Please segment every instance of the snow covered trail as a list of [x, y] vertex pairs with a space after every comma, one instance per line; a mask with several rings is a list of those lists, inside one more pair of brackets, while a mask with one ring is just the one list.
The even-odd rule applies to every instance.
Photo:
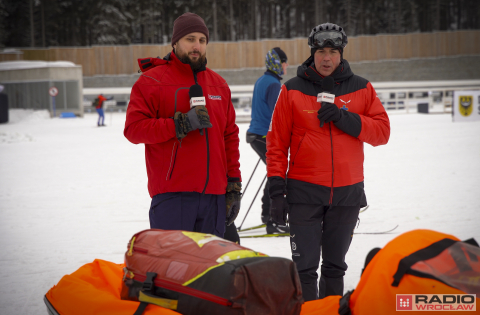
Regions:
[[[46, 113], [10, 110], [10, 124], [0, 124], [0, 245], [2, 252], [0, 259], [0, 276], [3, 281], [0, 291], [1, 314], [46, 314], [42, 296], [65, 275], [98, 258], [121, 264], [130, 235], [149, 227], [148, 214], [150, 199], [148, 194], [143, 145], [132, 145], [123, 136], [125, 113], [106, 113], [105, 128], [96, 127], [97, 114], [86, 114], [83, 119], [50, 119]], [[466, 123], [452, 123], [450, 115], [390, 114], [392, 134], [388, 145], [374, 148], [365, 144], [365, 184], [369, 209], [360, 215], [361, 221], [357, 231], [377, 231], [392, 228], [399, 223], [399, 228], [388, 235], [355, 235], [346, 261], [349, 266], [345, 280], [345, 290], [353, 289], [358, 282], [366, 254], [374, 247], [381, 247], [400, 233], [414, 229], [431, 229], [452, 234], [462, 239], [474, 237], [480, 242], [480, 122]], [[289, 237], [278, 238], [242, 239], [242, 245], [270, 255], [290, 258]], [[249, 124], [240, 124], [241, 168], [245, 185], [259, 158], [245, 141], [245, 134]], [[265, 166], [261, 163], [242, 202], [242, 212], [236, 222], [240, 223], [265, 173]], [[244, 227], [260, 224], [261, 192], [245, 221]]]

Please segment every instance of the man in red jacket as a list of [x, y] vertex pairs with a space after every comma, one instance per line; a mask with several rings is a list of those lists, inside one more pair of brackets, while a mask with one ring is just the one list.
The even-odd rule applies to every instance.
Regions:
[[[282, 86], [276, 105], [267, 137], [267, 170], [271, 203], [271, 217], [279, 224], [285, 224], [287, 212], [290, 226], [292, 258], [296, 264], [302, 286], [303, 296], [306, 301], [333, 295], [343, 295], [343, 278], [347, 268], [345, 257], [350, 245], [360, 208], [367, 205], [364, 189], [363, 164], [364, 160], [363, 145], [367, 143], [374, 146], [387, 144], [390, 133], [390, 126], [388, 117], [370, 82], [353, 74], [347, 61], [343, 57], [343, 50], [348, 42], [344, 29], [335, 24], [325, 23], [313, 28], [308, 40], [312, 55], [297, 69], [297, 75]], [[335, 94], [334, 103], [318, 103], [317, 96], [323, 89], [324, 80], [333, 84], [329, 93]], [[317, 287], [317, 271], [322, 253], [322, 259], [320, 280]]]
[[226, 223], [231, 224], [239, 211], [241, 176], [239, 168], [239, 148], [238, 127], [235, 123], [235, 112], [231, 100], [230, 90], [224, 79], [206, 67], [206, 50], [209, 37], [209, 32], [202, 18], [194, 13], [186, 13], [175, 20], [171, 43], [174, 50], [163, 59], [151, 58], [139, 61], [143, 73], [133, 87], [127, 112], [124, 135], [133, 144], [145, 143], [145, 150], [149, 192], [152, 199], [149, 215], [151, 228], [191, 231], [214, 234], [223, 238]]
[[104, 97], [103, 94], [101, 94], [97, 97], [98, 101], [98, 105], [95, 107], [97, 112], [99, 115], [98, 121], [97, 124], [99, 126], [105, 126], [104, 122], [104, 118], [103, 103], [108, 99]]

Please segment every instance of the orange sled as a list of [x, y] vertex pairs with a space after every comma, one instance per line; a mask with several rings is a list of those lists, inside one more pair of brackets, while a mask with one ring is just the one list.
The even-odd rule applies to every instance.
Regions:
[[[86, 264], [73, 273], [65, 276], [53, 287], [46, 294], [44, 300], [46, 304], [49, 315], [65, 315], [104, 314], [127, 315], [133, 315], [138, 308], [139, 302], [124, 300], [120, 298], [122, 286], [123, 270], [124, 264], [117, 264], [99, 259], [95, 259], [92, 263]], [[175, 311], [149, 304], [143, 314], [148, 315], [167, 315], [180, 314]]]
[[[356, 289], [347, 293], [343, 296], [330, 296], [320, 300], [310, 301], [303, 304], [300, 315], [359, 315], [398, 314], [405, 310], [407, 314], [419, 314], [420, 311], [399, 309], [397, 295], [441, 295], [460, 296], [464, 294], [476, 295], [475, 302], [476, 310], [464, 314], [480, 314], [480, 250], [477, 244], [473, 245], [461, 241], [454, 236], [429, 230], [414, 230], [398, 236], [381, 249], [372, 257], [367, 257], [366, 266]], [[48, 291], [44, 299], [50, 315], [101, 314], [133, 315], [139, 306], [139, 302], [121, 299], [124, 264], [116, 264], [98, 259], [93, 262], [85, 265], [71, 275], [64, 276], [59, 283]], [[143, 314], [180, 314], [172, 310], [149, 304]], [[441, 314], [449, 314], [455, 312], [443, 310]]]

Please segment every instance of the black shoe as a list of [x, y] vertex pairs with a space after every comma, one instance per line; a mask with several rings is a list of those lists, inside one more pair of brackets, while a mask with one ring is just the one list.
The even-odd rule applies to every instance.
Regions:
[[290, 233], [290, 227], [288, 226], [279, 225], [272, 221], [268, 221], [267, 224], [266, 228], [267, 234], [277, 234]]

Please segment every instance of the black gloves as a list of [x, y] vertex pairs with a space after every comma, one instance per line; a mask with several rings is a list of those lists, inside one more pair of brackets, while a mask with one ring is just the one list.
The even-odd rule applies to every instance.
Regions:
[[277, 196], [271, 198], [271, 202], [270, 215], [272, 220], [279, 225], [283, 225], [282, 226], [286, 225], [286, 222], [288, 210], [288, 204], [286, 199], [285, 196], [281, 195], [277, 195]]
[[240, 193], [242, 185], [238, 178], [230, 178], [229, 177], [225, 196], [226, 202], [226, 225], [228, 226], [232, 224], [238, 215], [240, 208], [240, 203], [242, 194]]
[[207, 128], [211, 128], [212, 126], [209, 118], [208, 111], [205, 106], [202, 105], [194, 107], [189, 111], [185, 114], [181, 112], [176, 112], [174, 116], [175, 127], [176, 131], [176, 135], [179, 140], [183, 139], [187, 134], [188, 132], [199, 129]]
[[271, 206], [270, 207], [270, 215], [272, 220], [279, 225], [286, 225], [287, 218], [287, 214], [289, 209], [287, 201], [285, 197], [286, 190], [285, 183], [284, 179], [280, 177], [275, 176], [269, 178], [269, 190]]
[[334, 123], [338, 122], [341, 118], [342, 116], [341, 111], [335, 104], [331, 103], [322, 103], [322, 105], [318, 112], [317, 118], [322, 122], [328, 123], [333, 121]]

